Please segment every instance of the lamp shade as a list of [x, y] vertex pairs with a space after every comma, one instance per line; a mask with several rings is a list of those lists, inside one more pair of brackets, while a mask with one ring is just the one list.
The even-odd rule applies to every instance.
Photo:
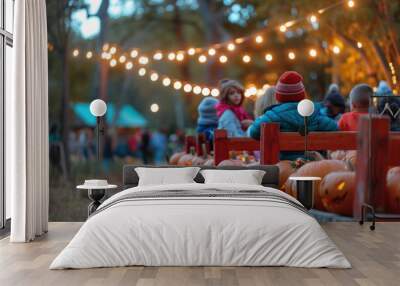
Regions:
[[90, 105], [90, 111], [93, 116], [99, 117], [103, 116], [106, 112], [107, 110], [107, 106], [105, 102], [104, 101], [100, 99], [95, 99], [97, 100], [93, 100]]
[[310, 116], [313, 114], [314, 110], [314, 105], [312, 101], [307, 99], [303, 99], [305, 100], [300, 101], [297, 107], [298, 112], [301, 116], [306, 117]]

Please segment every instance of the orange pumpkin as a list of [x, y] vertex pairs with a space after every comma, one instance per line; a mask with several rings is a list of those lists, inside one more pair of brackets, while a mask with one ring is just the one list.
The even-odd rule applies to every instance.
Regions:
[[175, 153], [170, 157], [169, 164], [172, 165], [177, 165], [179, 160], [182, 156], [186, 154], [185, 152], [177, 152], [179, 153]]
[[325, 176], [321, 182], [319, 190], [319, 194], [321, 198], [321, 201], [327, 211], [338, 214], [348, 216], [353, 216], [353, 206], [355, 191], [355, 172], [344, 171], [346, 172], [333, 172]]
[[284, 191], [285, 187], [285, 183], [291, 174], [293, 174], [296, 170], [293, 166], [291, 161], [287, 160], [283, 160], [285, 161], [281, 161], [276, 164], [279, 168], [279, 189], [280, 189]]
[[357, 158], [357, 151], [355, 150], [350, 150], [348, 151], [347, 151], [344, 159], [350, 166], [353, 169], [351, 170], [355, 170], [356, 166]]
[[400, 213], [400, 166], [390, 168], [387, 174], [387, 181], [388, 201], [388, 211], [392, 213]]
[[[308, 176], [319, 177], [322, 179], [328, 174], [333, 172], [342, 171], [347, 171], [346, 164], [345, 162], [338, 160], [322, 160], [320, 161], [315, 161], [307, 163], [301, 167], [294, 173], [291, 175], [297, 177]], [[314, 208], [321, 210], [325, 210], [320, 198], [319, 191], [320, 181], [315, 182], [314, 204]], [[285, 184], [285, 192], [291, 195], [295, 195], [295, 186], [296, 188], [295, 181], [287, 180]]]
[[223, 166], [245, 166], [245, 163], [244, 165], [243, 161], [235, 159], [228, 159], [230, 160], [225, 160], [219, 163], [218, 166], [218, 167]]

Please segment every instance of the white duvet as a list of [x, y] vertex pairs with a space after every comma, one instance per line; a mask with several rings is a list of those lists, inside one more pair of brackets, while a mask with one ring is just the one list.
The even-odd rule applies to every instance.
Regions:
[[[228, 198], [168, 198], [133, 201], [124, 201], [110, 206], [87, 220], [72, 240], [51, 264], [49, 269], [107, 267], [135, 265], [156, 266], [277, 266], [351, 268], [350, 264], [314, 218], [290, 205], [260, 199]], [[173, 190], [203, 190], [211, 187], [220, 190], [264, 190], [296, 201], [281, 191], [260, 186], [229, 184], [181, 184], [174, 185], [135, 187], [119, 193], [105, 201], [99, 208], [106, 206], [122, 196], [134, 192]]]

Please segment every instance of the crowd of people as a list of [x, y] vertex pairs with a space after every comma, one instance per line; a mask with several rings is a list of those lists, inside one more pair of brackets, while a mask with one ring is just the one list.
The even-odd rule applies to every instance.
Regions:
[[[304, 85], [302, 76], [294, 71], [287, 71], [281, 75], [276, 85], [268, 88], [264, 94], [256, 99], [254, 113], [254, 121], [242, 106], [245, 99], [243, 86], [239, 82], [229, 79], [222, 80], [219, 86], [220, 100], [212, 98], [204, 98], [197, 109], [199, 114], [197, 132], [204, 132], [208, 140], [212, 140], [214, 129], [226, 129], [229, 137], [251, 137], [259, 140], [261, 123], [279, 123], [281, 131], [296, 132], [304, 128], [304, 120], [297, 110], [298, 103], [309, 96]], [[391, 121], [391, 131], [400, 131], [400, 97], [393, 96], [393, 93], [386, 81], [381, 81], [375, 92], [373, 88], [366, 84], [358, 84], [354, 86], [346, 100], [341, 94], [338, 84], [331, 84], [322, 102], [316, 102], [314, 112], [308, 119], [308, 131], [357, 131], [360, 116], [367, 114], [371, 112], [389, 116]], [[281, 155], [282, 159], [295, 159], [299, 155], [290, 151]], [[376, 107], [371, 107], [375, 93], [377, 101]]]

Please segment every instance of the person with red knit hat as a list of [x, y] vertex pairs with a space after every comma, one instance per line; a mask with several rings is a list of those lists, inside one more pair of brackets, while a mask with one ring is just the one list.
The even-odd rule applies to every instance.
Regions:
[[[284, 132], [298, 132], [304, 128], [304, 118], [298, 113], [297, 108], [298, 102], [306, 98], [306, 92], [302, 76], [298, 73], [294, 71], [287, 71], [281, 75], [276, 85], [275, 96], [279, 104], [271, 107], [250, 126], [248, 132], [251, 138], [260, 139], [260, 128], [262, 123], [280, 123], [280, 130]], [[339, 129], [336, 122], [326, 116], [321, 115], [317, 109], [308, 119], [308, 131], [335, 131]], [[281, 159], [294, 160], [302, 156], [303, 153], [295, 152], [281, 152]]]
[[242, 106], [244, 99], [244, 89], [240, 83], [234, 80], [228, 79], [222, 79], [219, 84], [220, 98], [220, 102], [216, 105], [216, 109], [218, 118], [218, 129], [225, 129], [227, 132], [229, 137], [245, 137], [247, 128], [253, 123], [249, 115]]

